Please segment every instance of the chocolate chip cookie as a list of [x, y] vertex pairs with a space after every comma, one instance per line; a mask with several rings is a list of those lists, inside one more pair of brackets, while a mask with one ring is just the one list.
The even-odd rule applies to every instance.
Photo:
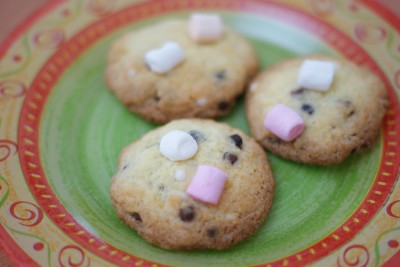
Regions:
[[[384, 83], [372, 72], [345, 60], [322, 55], [311, 55], [304, 58], [291, 59], [277, 64], [270, 67], [258, 75], [252, 83], [246, 97], [246, 112], [252, 134], [256, 140], [271, 152], [294, 161], [312, 164], [326, 165], [339, 163], [349, 155], [364, 148], [369, 148], [379, 135], [381, 122], [388, 104], [388, 96]], [[304, 121], [304, 131], [295, 139], [288, 142], [283, 140], [275, 135], [264, 126], [264, 120], [271, 109], [278, 104], [282, 104], [297, 112]], [[297, 81], [300, 67], [306, 59], [332, 62], [336, 65], [332, 83], [327, 91], [316, 90], [299, 86]]]
[[[138, 140], [124, 148], [120, 156], [118, 168], [112, 180], [110, 192], [113, 205], [119, 217], [130, 227], [136, 231], [151, 244], [167, 249], [189, 250], [194, 249], [223, 249], [231, 246], [251, 235], [263, 223], [271, 206], [274, 192], [274, 179], [265, 152], [261, 146], [241, 131], [224, 124], [210, 120], [192, 119], [183, 119], [171, 122], [148, 133]], [[198, 183], [200, 168], [213, 172], [216, 168], [218, 173], [208, 174], [214, 177], [224, 174], [224, 184], [218, 200], [214, 202], [207, 202], [207, 195], [213, 188], [201, 191], [198, 184], [194, 186], [192, 181], [196, 178]], [[170, 155], [180, 150], [179, 146], [183, 146], [183, 151], [191, 151], [183, 156], [170, 159]], [[160, 144], [162, 139], [173, 143], [160, 151]], [[208, 177], [200, 177], [208, 180], [206, 187], [213, 183]], [[178, 142], [171, 141], [174, 136], [178, 138]], [[191, 142], [191, 138], [196, 142], [197, 146]]]
[[[246, 39], [226, 26], [220, 39], [210, 43], [200, 43], [191, 39], [188, 32], [188, 20], [168, 20], [127, 33], [114, 42], [108, 55], [108, 63], [105, 75], [105, 80], [109, 88], [124, 105], [131, 111], [151, 121], [161, 124], [174, 119], [194, 117], [205, 118], [215, 118], [227, 115], [234, 105], [237, 97], [243, 93], [248, 82], [256, 74], [258, 67], [258, 60], [254, 49]], [[175, 47], [175, 53], [182, 57], [171, 70], [165, 73], [157, 73], [146, 63], [145, 56], [149, 51], [171, 44]]]

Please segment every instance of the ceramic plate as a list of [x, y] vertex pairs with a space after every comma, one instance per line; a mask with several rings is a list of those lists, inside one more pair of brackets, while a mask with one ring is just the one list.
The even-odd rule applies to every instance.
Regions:
[[[400, 186], [398, 182], [400, 155], [400, 120], [399, 105], [400, 83], [400, 20], [373, 1], [317, 0], [300, 1], [224, 0], [219, 1], [203, 0], [139, 1], [117, 0], [53, 1], [24, 24], [0, 47], [0, 243], [7, 255], [19, 266], [300, 266], [308, 264], [319, 266], [393, 266], [400, 261]], [[329, 167], [317, 167], [294, 163], [268, 153], [276, 180], [276, 194], [269, 218], [252, 237], [227, 250], [183, 252], [163, 250], [149, 245], [134, 232], [123, 225], [112, 208], [108, 192], [111, 177], [116, 169], [119, 152], [125, 146], [156, 127], [127, 111], [107, 89], [103, 79], [107, 53], [112, 42], [122, 34], [172, 17], [185, 19], [196, 10], [219, 13], [226, 24], [234, 28], [248, 38], [257, 50], [262, 68], [287, 58], [316, 52], [346, 58], [375, 71], [386, 84], [390, 97], [390, 105], [382, 124], [380, 137], [371, 149], [352, 155], [341, 164]], [[221, 120], [248, 132], [242, 99], [232, 113]]]

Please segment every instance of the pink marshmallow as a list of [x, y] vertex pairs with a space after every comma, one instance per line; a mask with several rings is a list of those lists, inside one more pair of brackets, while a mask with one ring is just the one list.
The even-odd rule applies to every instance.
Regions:
[[299, 136], [303, 132], [304, 128], [304, 121], [297, 112], [290, 108], [282, 104], [278, 104], [272, 108], [265, 118], [264, 122], [264, 126], [275, 135], [283, 140], [288, 142], [293, 140]]
[[214, 205], [218, 203], [220, 196], [224, 187], [225, 182], [227, 178], [227, 174], [223, 171], [217, 168], [210, 165], [199, 165], [195, 175], [192, 179], [190, 184], [186, 191], [193, 198], [207, 203], [214, 204]]
[[219, 16], [217, 15], [197, 14], [193, 14], [190, 19], [189, 24], [189, 34], [192, 39], [197, 42], [209, 42], [218, 40], [222, 36], [223, 30], [223, 25]]

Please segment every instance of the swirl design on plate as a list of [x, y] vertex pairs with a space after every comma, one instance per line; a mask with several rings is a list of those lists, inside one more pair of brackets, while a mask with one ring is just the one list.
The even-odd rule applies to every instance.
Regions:
[[11, 62], [8, 62], [9, 66], [8, 65], [7, 71], [1, 72], [0, 73], [0, 77], [4, 77], [10, 75], [15, 74], [22, 71], [30, 62], [31, 60], [31, 52], [28, 37], [27, 35], [24, 35], [21, 40], [22, 44], [22, 49], [18, 53], [11, 56]]
[[[43, 217], [43, 213], [41, 209], [37, 206], [29, 202], [23, 201], [15, 202], [10, 206], [10, 213], [13, 217], [23, 221], [32, 220], [34, 221], [29, 224], [21, 223], [18, 223], [25, 226], [33, 226], [37, 225], [42, 221]], [[0, 224], [10, 232], [14, 235], [25, 237], [37, 240], [32, 244], [32, 248], [37, 252], [44, 253], [48, 253], [47, 262], [47, 266], [51, 266], [50, 261], [51, 249], [50, 251], [48, 242], [44, 239], [36, 235], [23, 232], [10, 226], [15, 226], [15, 224], [7, 225], [5, 221], [0, 220]], [[3, 206], [8, 197], [9, 193], [9, 185], [6, 179], [0, 176], [0, 208]], [[19, 205], [26, 205], [33, 206], [34, 210], [30, 209], [25, 209], [25, 213], [29, 216], [25, 217], [20, 217], [26, 214], [20, 214], [17, 210]]]
[[22, 96], [26, 93], [26, 86], [21, 82], [19, 81], [9, 80], [7, 81], [0, 81], [0, 101], [2, 98], [11, 97], [16, 98]]
[[[387, 41], [386, 46], [387, 51], [389, 52], [392, 58], [393, 59], [399, 62], [400, 60], [400, 45], [397, 41], [396, 43], [396, 37], [397, 33], [394, 31], [388, 31]], [[395, 82], [397, 87], [400, 88], [398, 79], [400, 79], [398, 76], [397, 79]], [[395, 75], [399, 75], [400, 70], [398, 70]]]
[[356, 0], [352, 1], [346, 1], [336, 1], [338, 12], [338, 13], [343, 14], [347, 17], [352, 18], [358, 19], [362, 19], [368, 21], [370, 21], [374, 19], [374, 15], [369, 13], [363, 12], [362, 13], [363, 6], [361, 2], [361, 1]]
[[16, 219], [20, 221], [19, 224], [26, 226], [32, 227], [38, 225], [43, 219], [43, 211], [36, 205], [30, 202], [26, 201], [17, 201], [12, 204], [9, 209], [10, 210], [10, 214]]
[[84, 252], [80, 247], [72, 245], [67, 245], [61, 249], [58, 255], [58, 261], [60, 265], [60, 266], [64, 267], [71, 266], [75, 267], [82, 266], [86, 266], [86, 267], [90, 266], [90, 259], [86, 257]]
[[7, 181], [1, 175], [0, 178], [0, 209], [6, 200], [8, 196], [9, 192], [9, 185]]
[[44, 29], [46, 30], [41, 30], [34, 35], [33, 38], [33, 42], [38, 46], [42, 48], [48, 49], [49, 48], [56, 48], [58, 47], [64, 42], [65, 38], [65, 34], [63, 29], [58, 27], [52, 27], [54, 28]]
[[326, 16], [330, 15], [334, 12], [336, 8], [335, 1], [333, 0], [310, 0], [310, 2], [311, 8], [314, 13], [319, 16]]
[[360, 41], [364, 43], [373, 44], [375, 44], [381, 42], [386, 38], [388, 34], [386, 29], [379, 25], [372, 24], [368, 23], [359, 23], [355, 25], [354, 31], [355, 37]]
[[[21, 112], [18, 136], [20, 141], [20, 159], [24, 174], [31, 191], [43, 210], [72, 241], [83, 246], [80, 248], [74, 245], [57, 247], [56, 256], [61, 266], [84, 266], [90, 264], [90, 260], [100, 258], [120, 266], [131, 266], [141, 262], [135, 256], [103, 242], [99, 237], [93, 235], [75, 220], [62, 205], [59, 205], [59, 199], [48, 184], [46, 175], [42, 168], [40, 158], [37, 153], [32, 153], [32, 146], [34, 152], [38, 151], [38, 138], [35, 134], [39, 132], [40, 120], [49, 94], [61, 75], [69, 68], [73, 61], [85, 53], [88, 46], [114, 31], [144, 19], [150, 19], [157, 15], [161, 15], [176, 11], [175, 7], [182, 9], [187, 8], [208, 8], [218, 6], [212, 1], [146, 1], [139, 6], [132, 4], [121, 11], [103, 19], [97, 19], [92, 16], [104, 14], [104, 4], [112, 1], [78, 1], [85, 4], [84, 10], [94, 22], [67, 40], [49, 59], [35, 79], [27, 93], [27, 98]], [[352, 50], [351, 56], [360, 61], [369, 63], [374, 66], [372, 61], [359, 46], [355, 44], [351, 37], [345, 36], [338, 31], [331, 29], [326, 22], [318, 23], [314, 21], [314, 16], [302, 14], [290, 9], [272, 4], [267, 1], [227, 1], [219, 2], [221, 10], [226, 3], [227, 9], [237, 11], [239, 7], [252, 8], [262, 6], [266, 3], [265, 8], [256, 9], [265, 11], [257, 13], [270, 18], [288, 19], [290, 25], [299, 25], [298, 27], [314, 33], [344, 55], [348, 55], [346, 51]], [[326, 237], [314, 246], [297, 254], [293, 254], [284, 259], [272, 262], [271, 266], [289, 265], [300, 260], [299, 264], [305, 265], [335, 250], [340, 246], [346, 244], [351, 237], [375, 214], [376, 210], [370, 207], [370, 202], [366, 202], [363, 209], [355, 214], [359, 217], [350, 218], [333, 234]], [[367, 261], [362, 249], [356, 247], [345, 253], [343, 260], [341, 254], [339, 263], [354, 266], [354, 262], [362, 264], [369, 261], [369, 255], [367, 251]], [[380, 190], [373, 202], [375, 207], [382, 204], [381, 199], [386, 198], [392, 184], [392, 174], [385, 181], [388, 185]], [[46, 187], [38, 190], [36, 186], [38, 176]], [[34, 94], [39, 92], [43, 99], [38, 102]], [[27, 136], [32, 141], [33, 145], [24, 143]], [[32, 162], [35, 166], [36, 176], [32, 175]], [[29, 103], [37, 104], [38, 109], [32, 109]], [[150, 261], [143, 261], [144, 266], [154, 264]], [[345, 1], [336, 1], [337, 9]], [[30, 120], [31, 113], [39, 120]], [[72, 13], [67, 9], [66, 16], [70, 17]], [[370, 196], [375, 198], [375, 191], [371, 191]], [[52, 66], [57, 68], [55, 72], [51, 71]], [[334, 253], [343, 253], [343, 250], [338, 250]], [[354, 255], [360, 255], [355, 262]], [[56, 215], [63, 215], [62, 220]], [[288, 16], [281, 16], [287, 12]], [[34, 49], [40, 48], [37, 44]], [[27, 157], [24, 152], [29, 152]], [[42, 197], [45, 192], [47, 197]], [[88, 255], [94, 258], [89, 259]], [[68, 33], [73, 32], [68, 29]], [[348, 225], [357, 227], [347, 227]]]
[[370, 257], [368, 249], [365, 246], [356, 244], [357, 245], [352, 245], [348, 247], [344, 250], [343, 255], [342, 254], [343, 262], [347, 265], [342, 265], [339, 257], [337, 260], [337, 266], [340, 267], [348, 266], [353, 267], [354, 266], [360, 267], [364, 267], [368, 266], [369, 261]]
[[[396, 250], [399, 246], [400, 245], [398, 240], [394, 239], [394, 233], [400, 231], [400, 227], [394, 227], [396, 228], [389, 229], [381, 233], [375, 242], [374, 246], [375, 258], [375, 266], [380, 266], [381, 260], [381, 256], [386, 253], [387, 253], [388, 250]], [[391, 204], [395, 204], [400, 202], [400, 200], [399, 200], [391, 203]], [[400, 216], [396, 217], [400, 219]]]
[[400, 69], [396, 71], [394, 75], [394, 82], [398, 90], [399, 89], [400, 91]]
[[18, 146], [15, 142], [8, 140], [1, 140], [0, 138], [0, 162], [4, 161], [12, 154], [16, 154], [18, 151]]
[[69, 1], [69, 3], [57, 14], [58, 16], [54, 18], [54, 17], [51, 18], [43, 22], [43, 25], [59, 25], [57, 26], [63, 25], [67, 26], [68, 24], [69, 23], [76, 19], [81, 15], [82, 11], [82, 7], [85, 1], [76, 1], [74, 4], [73, 1]]
[[[389, 216], [396, 218], [400, 218], [400, 200], [396, 200], [392, 202], [387, 206], [386, 211]], [[395, 211], [395, 205], [398, 205], [398, 211]], [[398, 213], [398, 214], [395, 213], [399, 212]]]
[[117, 1], [105, 0], [90, 0], [87, 5], [88, 11], [95, 15], [100, 16], [104, 16], [109, 14], [113, 12]]

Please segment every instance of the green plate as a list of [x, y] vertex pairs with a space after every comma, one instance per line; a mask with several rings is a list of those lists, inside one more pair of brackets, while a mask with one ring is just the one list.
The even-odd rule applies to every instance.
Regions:
[[[24, 30], [0, 50], [3, 55], [0, 65], [0, 223], [0, 233], [3, 249], [19, 265], [62, 266], [247, 266], [252, 265], [275, 266], [300, 266], [311, 263], [320, 266], [388, 266], [400, 258], [399, 248], [400, 225], [400, 195], [397, 181], [400, 160], [399, 131], [399, 51], [393, 51], [393, 44], [399, 43], [398, 24], [392, 24], [393, 17], [378, 16], [381, 7], [369, 1], [350, 5], [345, 1], [312, 1], [301, 3], [293, 1], [272, 2], [266, 1], [174, 1], [85, 1], [73, 0], [50, 5], [31, 22], [24, 25]], [[347, 58], [376, 72], [387, 85], [391, 100], [389, 110], [383, 121], [380, 137], [371, 149], [352, 155], [341, 164], [328, 167], [320, 167], [294, 163], [268, 153], [276, 182], [276, 190], [273, 205], [268, 218], [254, 235], [230, 249], [219, 251], [200, 251], [184, 252], [163, 250], [148, 244], [119, 220], [111, 204], [109, 193], [110, 180], [116, 170], [118, 156], [122, 148], [157, 126], [131, 113], [108, 91], [103, 78], [106, 65], [106, 55], [113, 41], [124, 33], [173, 17], [187, 19], [192, 12], [199, 9], [219, 13], [225, 23], [245, 35], [256, 49], [263, 69], [274, 63], [288, 58], [311, 53], [321, 53]], [[249, 133], [242, 98], [231, 114], [220, 120]]]

